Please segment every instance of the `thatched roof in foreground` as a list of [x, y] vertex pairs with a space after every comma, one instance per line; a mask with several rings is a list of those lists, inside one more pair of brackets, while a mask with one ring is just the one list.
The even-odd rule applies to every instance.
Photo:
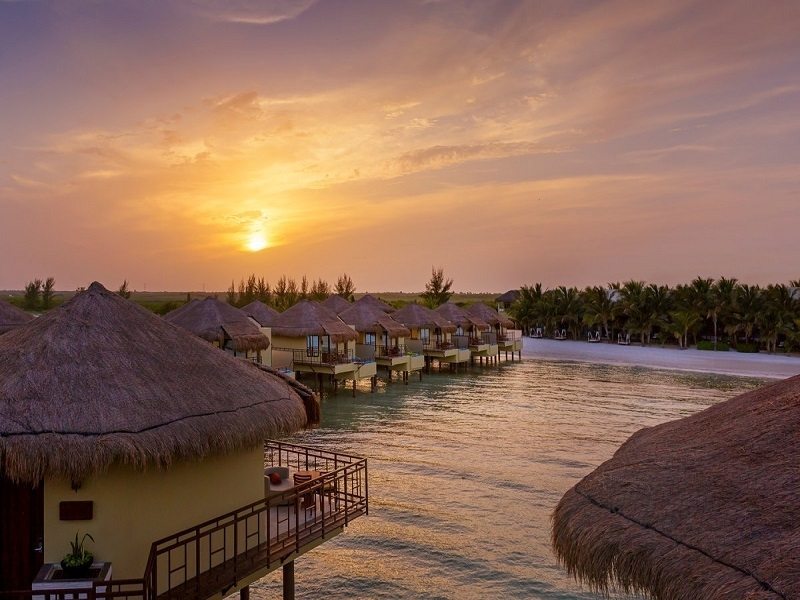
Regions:
[[357, 333], [329, 310], [316, 302], [305, 300], [296, 304], [279, 315], [273, 323], [272, 328], [273, 336], [290, 337], [304, 337], [310, 335], [328, 335], [334, 343], [358, 339]]
[[220, 301], [213, 297], [208, 297], [201, 300], [193, 300], [164, 316], [165, 320], [186, 330], [210, 342], [218, 342], [222, 348], [227, 340], [231, 341], [232, 348], [237, 351], [263, 350], [269, 346], [269, 340], [249, 318], [244, 312], [237, 308]]
[[257, 321], [262, 327], [271, 327], [275, 319], [280, 313], [273, 308], [260, 301], [256, 300], [242, 307], [241, 310], [246, 314]]
[[605, 463], [565, 494], [554, 513], [553, 544], [555, 553], [571, 574], [598, 590], [606, 590], [613, 586], [663, 600], [779, 599], [800, 598], [800, 375], [734, 398], [692, 416], [637, 432]]
[[386, 313], [391, 313], [397, 310], [393, 306], [384, 301], [370, 294], [366, 294], [354, 302], [355, 305], [367, 305], [373, 308], [376, 308]]
[[408, 328], [396, 321], [379, 308], [369, 303], [364, 303], [356, 302], [349, 308], [338, 316], [347, 324], [355, 327], [356, 331], [364, 333], [379, 333], [386, 332], [391, 337], [402, 337], [409, 336], [411, 332]]
[[136, 468], [165, 467], [176, 461], [197, 459], [259, 444], [264, 438], [290, 432], [307, 424], [303, 400], [287, 382], [266, 373], [252, 363], [230, 356], [94, 282], [87, 290], [28, 325], [0, 336], [0, 472], [16, 481], [37, 482], [44, 477], [59, 477], [78, 482], [119, 462]]
[[467, 329], [474, 326], [477, 330], [485, 330], [490, 329], [490, 325], [478, 316], [469, 314], [466, 310], [451, 302], [447, 302], [434, 309], [445, 318], [458, 326]]
[[34, 317], [28, 313], [7, 302], [0, 300], [0, 335], [25, 324], [34, 319]]
[[413, 328], [438, 328], [445, 332], [452, 332], [456, 330], [456, 326], [440, 314], [428, 308], [418, 304], [413, 303], [407, 305], [391, 314], [392, 318], [406, 326]]
[[514, 322], [510, 319], [499, 313], [494, 309], [481, 302], [477, 302], [469, 306], [466, 310], [469, 314], [478, 317], [490, 325], [495, 326], [499, 325], [505, 328], [509, 328], [514, 326]]
[[337, 295], [331, 295], [324, 299], [320, 304], [334, 313], [337, 314], [351, 307], [353, 304], [341, 296]]

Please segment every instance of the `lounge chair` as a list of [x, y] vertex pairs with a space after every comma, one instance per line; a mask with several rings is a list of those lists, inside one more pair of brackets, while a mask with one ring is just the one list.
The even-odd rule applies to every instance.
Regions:
[[600, 331], [595, 332], [594, 335], [590, 330], [588, 333], [588, 340], [586, 340], [590, 343], [599, 343], [601, 340], [601, 336]]
[[630, 345], [631, 341], [630, 340], [630, 333], [626, 333], [624, 337], [622, 333], [618, 334], [618, 339], [617, 343], [620, 345]]

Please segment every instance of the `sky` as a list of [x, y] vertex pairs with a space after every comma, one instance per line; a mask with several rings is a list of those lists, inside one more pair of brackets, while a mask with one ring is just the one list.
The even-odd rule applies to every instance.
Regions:
[[753, 284], [800, 279], [800, 7], [797, 1], [533, 1], [161, 0], [153, 3], [134, 0], [0, 0], [0, 289], [18, 289], [35, 277], [55, 276], [57, 289], [75, 289], [96, 279], [115, 289], [124, 279], [137, 290], [222, 290], [252, 272], [273, 283], [281, 276], [335, 279], [349, 273], [359, 291], [422, 291], [433, 267], [442, 267], [458, 291], [498, 292], [532, 283], [585, 286], [634, 279], [673, 284], [701, 276], [732, 276]]

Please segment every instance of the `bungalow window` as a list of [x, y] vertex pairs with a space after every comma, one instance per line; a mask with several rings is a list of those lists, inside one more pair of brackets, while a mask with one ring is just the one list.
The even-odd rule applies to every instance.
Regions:
[[366, 345], [370, 345], [375, 346], [376, 344], [376, 337], [375, 333], [365, 333], [364, 336], [364, 342]]
[[426, 343], [429, 342], [430, 338], [430, 330], [427, 328], [423, 328], [419, 329], [419, 339]]
[[461, 336], [463, 336], [464, 335], [463, 328], [460, 324], [457, 328], [456, 333], [456, 335]]
[[380, 340], [380, 344], [385, 347], [388, 347], [387, 334], [382, 332]]
[[320, 341], [320, 337], [317, 335], [308, 335], [307, 338], [307, 356], [319, 356]]

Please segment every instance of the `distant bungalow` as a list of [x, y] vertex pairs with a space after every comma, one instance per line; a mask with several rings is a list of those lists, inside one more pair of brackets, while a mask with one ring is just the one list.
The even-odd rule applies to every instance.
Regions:
[[316, 377], [318, 389], [322, 392], [326, 379], [332, 383], [335, 391], [342, 382], [352, 379], [354, 395], [358, 379], [369, 379], [374, 387], [377, 370], [375, 360], [359, 359], [355, 353], [355, 345], [358, 338], [356, 331], [328, 309], [313, 301], [302, 300], [276, 317], [272, 326], [272, 366], [279, 368], [288, 368], [299, 374], [309, 374]]
[[406, 345], [414, 352], [422, 353], [425, 357], [426, 365], [428, 370], [435, 359], [440, 366], [444, 363], [454, 367], [470, 361], [470, 352], [466, 343], [462, 349], [455, 344], [452, 335], [458, 329], [455, 325], [439, 313], [419, 304], [412, 303], [394, 312], [391, 316], [411, 330], [411, 338]]
[[[237, 591], [246, 599], [249, 584], [283, 565], [285, 586], [293, 595], [294, 559], [343, 530], [344, 525], [367, 510], [365, 460], [281, 442], [264, 442], [265, 437], [286, 434], [305, 426], [311, 393], [307, 388], [264, 372], [260, 366], [234, 358], [93, 282], [87, 290], [29, 324], [0, 338], [0, 592], [14, 590], [48, 589], [52, 597], [67, 598], [78, 586], [90, 598], [220, 598]], [[93, 569], [85, 579], [66, 581], [58, 564], [76, 535], [92, 534]], [[266, 496], [265, 469], [284, 474], [288, 484]]]
[[504, 351], [507, 359], [510, 351], [512, 360], [516, 351], [521, 359], [522, 341], [521, 331], [514, 328], [514, 321], [496, 311], [482, 302], [478, 302], [470, 306], [466, 309], [469, 314], [478, 317], [493, 327], [498, 347], [498, 352]]
[[394, 312], [396, 308], [384, 301], [370, 294], [366, 294], [360, 298], [355, 302], [365, 305], [378, 309], [388, 314]]
[[260, 301], [256, 300], [242, 307], [240, 310], [256, 321], [260, 327], [271, 327], [275, 319], [280, 313], [273, 308]]
[[28, 313], [7, 302], [0, 300], [0, 335], [12, 330], [31, 321], [35, 318]]
[[258, 325], [239, 309], [220, 301], [213, 297], [208, 297], [202, 300], [196, 299], [164, 315], [165, 320], [190, 332], [220, 348], [229, 351], [235, 356], [252, 359], [256, 362], [262, 362], [262, 351], [269, 347], [269, 338], [260, 330]]
[[496, 336], [491, 333], [492, 328], [488, 323], [478, 316], [471, 314], [466, 310], [451, 302], [447, 302], [434, 310], [456, 325], [457, 329], [453, 336], [458, 346], [462, 347], [466, 345], [470, 351], [470, 361], [474, 362], [477, 357], [482, 365], [485, 359], [488, 362], [497, 360], [498, 348]]
[[508, 310], [519, 298], [521, 294], [520, 290], [514, 289], [506, 292], [495, 299], [495, 303], [497, 304], [498, 308], [498, 312]]
[[338, 315], [340, 319], [355, 329], [358, 335], [356, 347], [356, 355], [366, 359], [374, 359], [378, 367], [385, 368], [391, 381], [393, 371], [398, 373], [407, 384], [410, 373], [415, 372], [421, 376], [421, 371], [425, 364], [423, 354], [410, 352], [406, 346], [406, 339], [411, 333], [410, 329], [399, 323], [386, 313], [372, 296], [364, 296]]
[[339, 295], [330, 295], [319, 304], [338, 315], [341, 312], [351, 307], [352, 303]]

